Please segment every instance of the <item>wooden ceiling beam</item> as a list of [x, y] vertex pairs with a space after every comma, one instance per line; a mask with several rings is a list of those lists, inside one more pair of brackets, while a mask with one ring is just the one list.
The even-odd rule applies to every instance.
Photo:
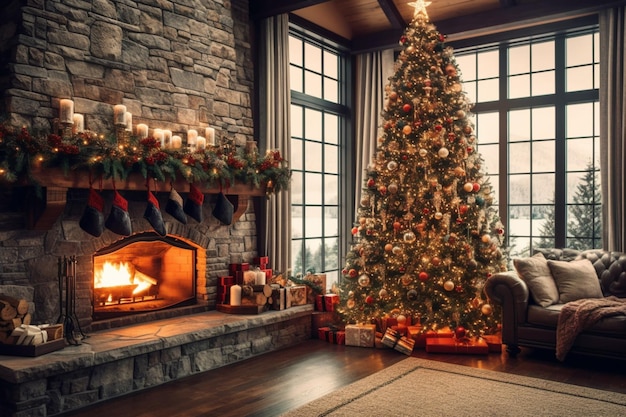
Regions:
[[327, 2], [330, 0], [251, 0], [249, 3], [249, 8], [250, 16], [253, 21], [285, 13], [293, 12], [293, 11]]
[[404, 29], [407, 22], [405, 22], [401, 14], [395, 4], [392, 0], [378, 0], [379, 5], [385, 14], [391, 25], [395, 29]]

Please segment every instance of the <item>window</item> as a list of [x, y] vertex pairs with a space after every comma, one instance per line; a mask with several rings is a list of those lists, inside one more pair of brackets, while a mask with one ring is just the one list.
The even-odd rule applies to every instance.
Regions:
[[346, 56], [338, 48], [307, 36], [297, 30], [291, 30], [289, 47], [290, 54], [291, 112], [291, 154], [289, 160], [292, 173], [291, 185], [292, 203], [292, 269], [293, 275], [310, 271], [327, 274], [327, 285], [339, 281], [340, 259], [339, 251], [341, 231], [347, 228], [340, 224], [342, 205], [340, 174], [342, 147], [346, 137], [346, 118], [349, 111], [345, 105], [346, 89]]
[[530, 255], [534, 247], [564, 247], [583, 249], [601, 247], [601, 209], [599, 175], [599, 34], [596, 24], [582, 28], [564, 28], [545, 34], [535, 34], [511, 40], [501, 40], [477, 47], [457, 48], [455, 54], [468, 96], [476, 104], [473, 110], [480, 153], [484, 160], [484, 170], [489, 175], [501, 217], [507, 228], [508, 246], [512, 257]]

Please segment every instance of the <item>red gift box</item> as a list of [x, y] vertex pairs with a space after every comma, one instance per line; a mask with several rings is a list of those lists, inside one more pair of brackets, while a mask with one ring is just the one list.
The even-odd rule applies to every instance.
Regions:
[[498, 335], [483, 335], [482, 338], [486, 342], [488, 346], [489, 352], [498, 353], [502, 352], [502, 344], [501, 335], [497, 334]]
[[339, 304], [339, 296], [336, 294], [329, 294], [321, 295], [317, 294], [315, 298], [315, 309], [318, 311], [327, 311], [331, 312], [335, 311], [335, 306]]
[[267, 256], [263, 256], [259, 257], [255, 257], [253, 260], [253, 261], [254, 264], [259, 266], [261, 270], [262, 269], [266, 269], [269, 263], [269, 257]]
[[220, 280], [219, 284], [223, 286], [232, 285], [234, 284], [234, 276], [223, 276], [218, 278], [220, 278]]
[[318, 334], [320, 339], [325, 340], [331, 343], [338, 344], [345, 344], [345, 331], [332, 327], [323, 327], [318, 329]]
[[469, 354], [489, 354], [489, 348], [486, 341], [481, 338], [468, 338], [460, 339], [445, 337], [434, 337], [426, 339], [426, 344], [425, 348], [427, 353], [446, 353]]
[[338, 316], [335, 312], [325, 312], [313, 311], [312, 314], [312, 327], [311, 325], [312, 333], [312, 338], [319, 338], [319, 333], [318, 329], [321, 328], [334, 326], [340, 323], [340, 320]]

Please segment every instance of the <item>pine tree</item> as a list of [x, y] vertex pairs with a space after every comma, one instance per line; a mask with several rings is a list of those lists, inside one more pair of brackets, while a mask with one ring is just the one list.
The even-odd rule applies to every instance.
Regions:
[[568, 223], [568, 235], [574, 236], [568, 239], [567, 247], [580, 250], [593, 248], [601, 246], [601, 216], [600, 210], [601, 196], [598, 183], [597, 175], [592, 163], [589, 163], [583, 178], [578, 184], [576, 188], [576, 193], [573, 197], [574, 205], [571, 205], [569, 209], [573, 218]]
[[492, 204], [493, 196], [488, 179], [481, 171], [482, 160], [476, 149], [477, 143], [468, 114], [470, 105], [460, 83], [459, 71], [451, 48], [444, 46], [445, 39], [429, 21], [423, 0], [414, 1], [415, 15], [400, 40], [402, 49], [386, 88], [386, 104], [382, 111], [383, 131], [371, 163], [366, 172], [363, 194], [357, 213], [358, 223], [352, 228], [353, 242], [342, 271], [340, 314], [346, 323], [361, 323], [400, 314], [419, 318], [423, 331], [444, 328], [464, 327], [470, 336], [494, 330], [498, 326], [499, 317], [482, 292], [487, 276], [507, 269], [502, 225]]

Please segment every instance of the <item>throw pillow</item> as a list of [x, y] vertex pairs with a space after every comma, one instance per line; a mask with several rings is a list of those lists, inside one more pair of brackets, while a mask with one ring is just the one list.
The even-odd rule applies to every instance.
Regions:
[[542, 253], [538, 253], [531, 257], [516, 259], [513, 260], [514, 265], [517, 272], [522, 279], [527, 285], [534, 301], [540, 306], [545, 307], [555, 304], [559, 301], [559, 293], [555, 282], [553, 278], [547, 261]]
[[602, 298], [603, 294], [600, 285], [595, 269], [590, 261], [586, 259], [571, 261], [558, 261], [548, 260], [548, 265], [551, 271], [557, 286], [559, 294], [559, 303], [563, 304], [568, 302], [586, 298]]

